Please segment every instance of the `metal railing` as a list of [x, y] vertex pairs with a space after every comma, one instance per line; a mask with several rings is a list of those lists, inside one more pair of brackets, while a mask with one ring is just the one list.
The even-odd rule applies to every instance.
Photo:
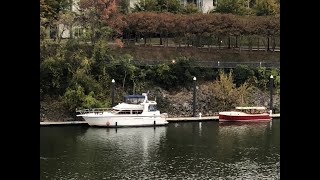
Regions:
[[[269, 68], [280, 68], [280, 62], [262, 62], [264, 61], [258, 62], [239, 62], [231, 61], [227, 62], [217, 61], [194, 61], [191, 66], [195, 67], [199, 67], [218, 68], [235, 68], [239, 65], [245, 65], [252, 68], [264, 67]], [[159, 64], [168, 63], [175, 63], [174, 61], [164, 60], [132, 60], [131, 62], [136, 65], [139, 66], [154, 66]]]
[[85, 114], [92, 113], [99, 114], [107, 111], [111, 111], [113, 109], [111, 108], [95, 108], [91, 109], [86, 109], [76, 110], [77, 113], [81, 114]]

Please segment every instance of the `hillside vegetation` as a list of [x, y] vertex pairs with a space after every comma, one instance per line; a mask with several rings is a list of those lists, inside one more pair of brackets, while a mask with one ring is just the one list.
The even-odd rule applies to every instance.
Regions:
[[[234, 62], [280, 62], [280, 56], [278, 51], [280, 46], [280, 16], [272, 11], [265, 11], [267, 16], [253, 16], [251, 12], [230, 14], [220, 7], [220, 13], [205, 14], [193, 12], [148, 12], [122, 13], [118, 11], [115, 0], [80, 0], [80, 11], [76, 13], [69, 10], [70, 2], [66, 0], [57, 1], [40, 0], [40, 116], [42, 121], [63, 121], [74, 118], [76, 109], [106, 107], [111, 107], [111, 79], [115, 80], [116, 91], [115, 96], [116, 102], [121, 102], [123, 95], [149, 92], [151, 97], [157, 99], [161, 112], [168, 112], [170, 116], [190, 116], [193, 77], [197, 77], [197, 112], [201, 112], [206, 115], [212, 115], [219, 111], [229, 109], [239, 105], [261, 105], [268, 106], [269, 76], [274, 75], [275, 99], [279, 99], [280, 85], [280, 69], [263, 67], [253, 68], [240, 64], [232, 69], [216, 69], [209, 66], [210, 62], [223, 61]], [[141, 61], [158, 60], [152, 65], [138, 65], [133, 62], [137, 60]], [[71, 31], [71, 37], [65, 40], [62, 35], [67, 30]], [[275, 108], [279, 112], [278, 100], [275, 100]], [[209, 62], [203, 66], [203, 61]]]

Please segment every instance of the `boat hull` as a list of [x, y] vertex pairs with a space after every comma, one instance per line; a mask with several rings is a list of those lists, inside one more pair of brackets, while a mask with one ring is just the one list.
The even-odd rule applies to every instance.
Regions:
[[112, 127], [129, 127], [148, 126], [160, 126], [168, 124], [168, 123], [165, 118], [159, 117], [147, 117], [149, 116], [142, 117], [144, 116], [136, 117], [122, 117], [98, 116], [93, 117], [87, 116], [82, 116], [89, 125], [92, 126]]
[[233, 112], [222, 112], [224, 113], [219, 113], [219, 121], [236, 121], [241, 122], [258, 121], [270, 121], [272, 119], [270, 115], [266, 113], [260, 114], [249, 114]]

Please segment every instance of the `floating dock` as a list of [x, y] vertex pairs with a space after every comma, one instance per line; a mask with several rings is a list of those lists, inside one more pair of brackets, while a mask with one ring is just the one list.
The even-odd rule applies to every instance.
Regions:
[[219, 117], [220, 116], [208, 116], [204, 117], [185, 117], [169, 118], [165, 119], [169, 122], [173, 122], [188, 121], [218, 121]]
[[48, 125], [75, 125], [86, 124], [87, 126], [87, 122], [85, 121], [67, 121], [63, 122], [40, 122], [41, 127], [43, 124], [43, 126]]
[[[207, 116], [205, 117], [181, 117], [171, 118], [167, 118], [167, 120], [169, 123], [172, 122], [182, 122], [203, 121], [218, 121], [219, 119], [219, 117], [217, 116]], [[87, 126], [87, 122], [83, 121], [67, 121], [63, 122], [40, 122], [41, 127], [42, 126], [51, 125], [81, 125], [86, 124]], [[272, 114], [271, 117], [274, 118], [280, 118], [280, 114]]]
[[[171, 118], [167, 118], [167, 121], [170, 122], [176, 122], [191, 121], [217, 121], [219, 120], [219, 116], [207, 116], [205, 117], [185, 117]], [[280, 114], [272, 114], [271, 117], [274, 118], [280, 118]]]
[[271, 117], [274, 118], [280, 118], [280, 113], [278, 114], [272, 114]]

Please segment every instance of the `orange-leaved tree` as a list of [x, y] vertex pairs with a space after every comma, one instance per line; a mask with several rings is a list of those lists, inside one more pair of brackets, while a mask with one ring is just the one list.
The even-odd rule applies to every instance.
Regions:
[[124, 25], [123, 17], [117, 14], [118, 13], [116, 4], [116, 0], [80, 0], [79, 4], [80, 10], [79, 22], [82, 27], [86, 29], [84, 37], [88, 39], [93, 45], [99, 40], [109, 40], [110, 36], [113, 35], [120, 34], [121, 30]]

